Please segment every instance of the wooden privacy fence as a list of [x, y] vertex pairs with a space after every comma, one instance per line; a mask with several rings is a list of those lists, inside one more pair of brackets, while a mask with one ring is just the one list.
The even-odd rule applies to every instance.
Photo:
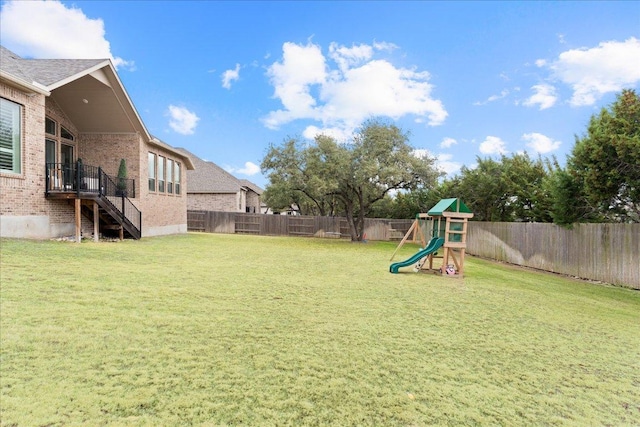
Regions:
[[[305, 216], [274, 215], [208, 211], [187, 211], [188, 231], [198, 231], [214, 233], [236, 233], [243, 234], [300, 236], [332, 238], [350, 238], [348, 224], [345, 218], [339, 217]], [[400, 240], [411, 226], [413, 220], [368, 219], [366, 218], [364, 233], [367, 240]]]
[[[569, 230], [549, 223], [507, 223], [470, 221], [468, 225], [467, 244], [467, 253], [472, 255], [562, 274], [640, 289], [640, 224], [580, 224]], [[188, 211], [188, 230], [216, 233], [237, 233], [261, 235], [310, 236], [330, 238], [350, 238], [346, 219], [339, 217], [292, 216], [201, 211]], [[412, 220], [365, 219], [365, 234], [367, 240], [401, 240], [412, 225]]]
[[570, 230], [552, 224], [542, 223], [519, 223], [475, 222], [469, 222], [467, 241], [467, 252], [478, 256], [548, 271], [640, 289], [640, 224], [577, 224]]

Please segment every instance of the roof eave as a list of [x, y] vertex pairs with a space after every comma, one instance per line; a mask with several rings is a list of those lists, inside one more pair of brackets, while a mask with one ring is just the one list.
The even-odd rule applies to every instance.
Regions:
[[75, 74], [69, 76], [65, 78], [47, 86], [50, 91], [52, 91], [67, 84], [87, 75], [92, 73], [95, 71], [103, 68], [109, 66], [112, 68], [113, 74], [117, 76], [115, 69], [112, 65], [110, 60], [106, 59], [105, 60], [95, 65]]
[[97, 71], [105, 68], [109, 70], [111, 75], [117, 84], [117, 91], [115, 87], [111, 86], [111, 89], [116, 97], [120, 100], [122, 107], [126, 110], [125, 106], [123, 104], [124, 101], [130, 108], [130, 112], [133, 116], [133, 119], [138, 123], [131, 123], [141, 134], [143, 134], [146, 140], [151, 140], [152, 137], [141, 118], [136, 109], [116, 71], [110, 59], [105, 59], [105, 60], [94, 65], [78, 73], [77, 73], [48, 86], [46, 87], [51, 91], [65, 85], [80, 78], [91, 74]]
[[0, 70], [0, 80], [7, 82], [10, 85], [18, 88], [26, 92], [34, 94], [40, 94], [45, 96], [49, 96], [51, 92], [45, 87], [35, 82], [30, 83], [4, 71]]
[[184, 164], [188, 170], [195, 170], [195, 167], [190, 157], [182, 151], [178, 149], [174, 148], [154, 137], [149, 137], [149, 144], [150, 144], [168, 151], [184, 159]]

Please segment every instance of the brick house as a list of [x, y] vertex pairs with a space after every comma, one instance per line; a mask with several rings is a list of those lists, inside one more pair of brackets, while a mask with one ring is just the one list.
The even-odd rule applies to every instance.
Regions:
[[[81, 234], [97, 237], [109, 231], [136, 238], [138, 237], [187, 232], [186, 197], [187, 170], [194, 168], [188, 156], [149, 134], [119, 78], [110, 60], [42, 59], [23, 59], [0, 45], [0, 236], [41, 239], [73, 235], [79, 240]], [[117, 176], [123, 158], [126, 165], [127, 177]]]
[[240, 180], [240, 182], [246, 189], [246, 212], [251, 213], [266, 213], [267, 209], [268, 209], [266, 205], [262, 203], [261, 196], [264, 190], [260, 187], [248, 180], [244, 179]]
[[240, 180], [214, 163], [202, 159], [182, 148], [177, 149], [193, 160], [195, 168], [187, 172], [189, 183], [189, 187], [187, 191], [187, 210], [241, 212], [262, 213], [260, 196], [264, 190], [247, 180]]

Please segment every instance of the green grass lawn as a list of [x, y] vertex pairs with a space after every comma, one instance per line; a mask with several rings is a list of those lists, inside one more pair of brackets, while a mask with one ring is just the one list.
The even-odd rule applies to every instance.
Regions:
[[[549, 425], [640, 425], [640, 292], [589, 283], [467, 257], [464, 280], [424, 274], [389, 274], [387, 268], [396, 243], [353, 244], [347, 241], [230, 235], [191, 234], [112, 243], [76, 243], [5, 240], [1, 241], [0, 286], [0, 426], [167, 426], [190, 425], [300, 426]], [[417, 248], [405, 244], [393, 261], [404, 259]]]

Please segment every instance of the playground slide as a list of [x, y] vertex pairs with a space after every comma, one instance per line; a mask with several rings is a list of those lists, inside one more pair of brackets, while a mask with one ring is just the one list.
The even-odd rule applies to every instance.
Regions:
[[432, 239], [425, 248], [420, 250], [415, 254], [407, 260], [391, 264], [389, 270], [392, 273], [398, 273], [399, 268], [409, 266], [416, 263], [425, 257], [433, 253], [441, 247], [444, 243], [444, 239], [437, 237]]

